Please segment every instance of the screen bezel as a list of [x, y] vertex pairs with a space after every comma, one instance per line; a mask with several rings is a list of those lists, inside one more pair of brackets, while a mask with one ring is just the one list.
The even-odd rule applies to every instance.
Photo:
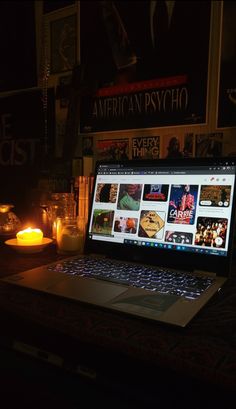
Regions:
[[[85, 244], [85, 253], [93, 253], [121, 260], [130, 261], [153, 265], [167, 266], [173, 268], [190, 271], [195, 270], [211, 272], [223, 276], [229, 275], [233, 252], [233, 243], [235, 220], [235, 211], [232, 211], [231, 220], [229, 224], [229, 230], [228, 249], [227, 256], [221, 256], [191, 252], [178, 251], [153, 247], [144, 247], [130, 244], [126, 245], [112, 242], [106, 242], [98, 240], [94, 240], [89, 237], [89, 222], [87, 228]], [[197, 158], [171, 159], [119, 161], [97, 161], [96, 165], [95, 178], [93, 187], [92, 198], [94, 197], [95, 191], [97, 172], [100, 165], [115, 165], [119, 164], [123, 167], [137, 166], [158, 167], [166, 167], [171, 166], [176, 168], [186, 166], [235, 166], [236, 162], [236, 158], [228, 157], [223, 157], [219, 158]], [[235, 209], [236, 192], [234, 187], [232, 202], [232, 209]], [[91, 216], [91, 205], [89, 215], [89, 221]]]

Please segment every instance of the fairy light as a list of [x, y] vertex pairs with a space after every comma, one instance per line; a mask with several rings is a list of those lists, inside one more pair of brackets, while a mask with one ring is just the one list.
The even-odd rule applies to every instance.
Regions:
[[42, 92], [43, 117], [44, 119], [44, 130], [43, 128], [44, 136], [44, 155], [47, 156], [48, 152], [48, 81], [50, 74], [50, 61], [48, 55], [49, 55], [48, 48], [48, 32], [46, 22], [45, 23], [44, 18], [43, 16], [42, 29], [42, 43], [41, 54], [40, 85]]

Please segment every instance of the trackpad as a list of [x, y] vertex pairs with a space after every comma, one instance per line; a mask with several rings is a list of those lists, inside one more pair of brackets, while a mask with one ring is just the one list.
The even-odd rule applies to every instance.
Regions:
[[100, 304], [102, 305], [117, 296], [128, 290], [125, 288], [115, 284], [88, 279], [80, 279], [77, 277], [76, 279], [70, 278], [59, 282], [48, 287], [47, 290], [50, 293], [61, 295], [65, 297], [74, 299], [94, 304]]

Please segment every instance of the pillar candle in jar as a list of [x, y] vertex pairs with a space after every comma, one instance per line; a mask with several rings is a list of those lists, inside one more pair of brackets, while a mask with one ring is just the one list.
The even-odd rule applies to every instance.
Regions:
[[70, 220], [66, 219], [62, 219], [61, 218], [59, 226], [58, 224], [57, 240], [57, 244], [58, 252], [62, 254], [74, 254], [81, 253], [83, 250], [83, 235], [81, 231], [79, 229], [77, 225], [77, 220], [75, 219]]
[[43, 232], [39, 229], [37, 228], [33, 229], [30, 227], [26, 229], [18, 232], [16, 235], [17, 239], [17, 243], [20, 245], [37, 245], [42, 243], [43, 236]]

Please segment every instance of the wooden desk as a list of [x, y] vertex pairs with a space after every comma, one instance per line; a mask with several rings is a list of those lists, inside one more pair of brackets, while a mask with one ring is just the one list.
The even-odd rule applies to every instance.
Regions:
[[[236, 279], [234, 275], [192, 321], [186, 329], [177, 328], [139, 319], [54, 296], [0, 282], [0, 301], [1, 343], [4, 348], [11, 348], [40, 359], [47, 365], [52, 364], [66, 373], [81, 376], [89, 380], [95, 385], [111, 388], [115, 394], [117, 403], [121, 396], [128, 396], [134, 402], [142, 402], [142, 407], [152, 407], [155, 402], [170, 402], [170, 407], [189, 407], [188, 390], [193, 395], [196, 406], [201, 404], [204, 394], [208, 394], [209, 401], [218, 403], [221, 399], [224, 406], [226, 399], [231, 399], [236, 390]], [[0, 250], [0, 276], [11, 274], [59, 259], [53, 244], [38, 255], [18, 255], [3, 245]], [[126, 407], [125, 405], [115, 406], [113, 401], [113, 407]]]

